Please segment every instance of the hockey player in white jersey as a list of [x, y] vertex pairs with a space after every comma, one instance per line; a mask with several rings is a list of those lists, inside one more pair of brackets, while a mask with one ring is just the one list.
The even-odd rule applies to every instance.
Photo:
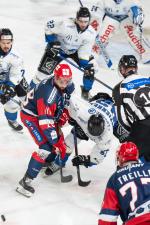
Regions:
[[81, 7], [77, 13], [76, 18], [70, 18], [66, 19], [58, 18], [51, 18], [47, 23], [45, 29], [45, 38], [47, 45], [44, 54], [38, 67], [38, 70], [36, 74], [31, 83], [31, 87], [35, 87], [33, 86], [50, 75], [51, 75], [56, 65], [60, 63], [64, 58], [70, 58], [74, 60], [80, 67], [84, 69], [83, 82], [83, 86], [81, 87], [82, 91], [82, 96], [87, 99], [89, 96], [89, 92], [92, 87], [94, 80], [94, 76], [95, 70], [92, 62], [90, 62], [92, 50], [92, 47], [95, 41], [96, 33], [92, 26], [89, 25], [90, 21], [90, 13], [87, 7]]
[[[128, 41], [134, 49], [139, 55], [142, 60], [143, 63], [149, 63], [150, 61], [150, 46], [147, 40], [143, 37], [142, 28], [142, 24], [144, 20], [144, 16], [140, 1], [136, 0], [98, 0], [91, 8], [91, 9], [93, 20], [98, 21], [99, 27], [99, 34], [101, 42], [106, 46], [109, 42], [112, 37], [118, 29], [125, 35]], [[96, 44], [94, 48], [96, 52], [98, 50]]]
[[[113, 137], [113, 128], [117, 122], [113, 103], [110, 96], [106, 93], [99, 93], [91, 99], [90, 102], [86, 102], [80, 98], [75, 95], [72, 96], [70, 100], [69, 112], [70, 116], [70, 124], [76, 129], [77, 142], [78, 146], [82, 140], [86, 140], [86, 141], [90, 140], [95, 143], [91, 150], [91, 155], [81, 155], [75, 156], [72, 160], [73, 166], [82, 165], [86, 167], [96, 165], [102, 162], [106, 156], [111, 146]], [[69, 156], [75, 148], [74, 143], [74, 129], [72, 129], [71, 133], [65, 138], [65, 142], [67, 146], [67, 152], [66, 156], [61, 165], [65, 165], [66, 162]], [[58, 155], [54, 162], [53, 161], [45, 171], [45, 175], [50, 175], [59, 169], [60, 160]]]
[[19, 131], [23, 129], [23, 128], [17, 121], [17, 113], [20, 108], [18, 104], [21, 99], [26, 95], [28, 87], [28, 85], [24, 77], [24, 75], [25, 71], [23, 66], [23, 62], [19, 55], [16, 53], [12, 47], [13, 43], [13, 35], [10, 29], [4, 28], [0, 30], [0, 101], [4, 106], [4, 112], [9, 125], [15, 130]]

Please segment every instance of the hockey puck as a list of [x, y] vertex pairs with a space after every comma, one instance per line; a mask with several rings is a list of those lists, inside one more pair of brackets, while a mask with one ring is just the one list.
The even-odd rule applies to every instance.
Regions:
[[5, 216], [3, 215], [1, 215], [1, 218], [4, 223], [6, 220]]

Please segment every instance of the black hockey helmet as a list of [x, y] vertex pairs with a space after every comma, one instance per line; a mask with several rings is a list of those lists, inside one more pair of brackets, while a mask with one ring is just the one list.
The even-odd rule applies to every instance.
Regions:
[[2, 28], [1, 30], [0, 28], [0, 40], [3, 39], [13, 40], [13, 34], [10, 29], [6, 28]]
[[88, 8], [86, 7], [80, 7], [80, 8], [77, 12], [76, 16], [77, 20], [79, 17], [85, 17], [83, 18], [89, 17], [90, 20], [91, 15]]
[[121, 0], [113, 0], [117, 3], [115, 4], [119, 4], [123, 1]]
[[95, 115], [91, 115], [88, 121], [88, 129], [89, 133], [93, 136], [99, 136], [103, 133], [104, 129], [104, 121], [103, 117], [99, 114], [93, 114]]
[[[118, 69], [121, 74], [124, 78], [128, 76], [137, 72], [137, 60], [135, 56], [133, 55], [123, 55], [120, 60], [119, 62]], [[126, 71], [128, 68], [129, 70], [126, 73]]]

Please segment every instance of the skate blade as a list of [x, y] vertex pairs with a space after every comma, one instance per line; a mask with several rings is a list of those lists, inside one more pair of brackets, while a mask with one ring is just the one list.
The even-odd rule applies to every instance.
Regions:
[[34, 194], [26, 190], [20, 185], [16, 188], [16, 193], [17, 191], [20, 195], [21, 194], [26, 197], [29, 198]]

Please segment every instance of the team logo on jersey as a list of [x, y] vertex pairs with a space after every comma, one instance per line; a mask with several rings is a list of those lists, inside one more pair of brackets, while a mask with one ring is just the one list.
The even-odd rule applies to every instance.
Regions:
[[95, 114], [96, 112], [97, 111], [93, 108], [90, 108], [88, 111], [89, 114]]
[[72, 35], [67, 35], [66, 38], [67, 40], [71, 40], [72, 39]]

